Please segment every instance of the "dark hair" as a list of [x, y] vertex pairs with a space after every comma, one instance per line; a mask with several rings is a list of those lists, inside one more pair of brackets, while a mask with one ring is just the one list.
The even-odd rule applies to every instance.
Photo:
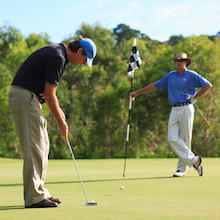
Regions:
[[[69, 49], [73, 52], [77, 52], [80, 48], [82, 48], [79, 42], [80, 41], [72, 41], [74, 42], [70, 42], [68, 45]], [[87, 55], [83, 49], [82, 55], [86, 55], [85, 56]]]

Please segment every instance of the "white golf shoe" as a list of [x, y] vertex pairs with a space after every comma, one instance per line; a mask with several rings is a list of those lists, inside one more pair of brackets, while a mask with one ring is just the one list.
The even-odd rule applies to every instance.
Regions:
[[173, 175], [173, 177], [184, 177], [186, 174], [186, 172], [182, 172], [179, 170], [177, 170]]
[[202, 158], [201, 156], [196, 156], [197, 159], [198, 157], [197, 161], [193, 164], [193, 166], [198, 172], [200, 177], [201, 176], [203, 175]]

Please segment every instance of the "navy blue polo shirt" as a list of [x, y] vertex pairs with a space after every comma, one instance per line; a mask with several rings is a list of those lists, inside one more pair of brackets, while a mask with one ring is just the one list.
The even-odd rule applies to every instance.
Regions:
[[58, 86], [65, 67], [69, 60], [68, 59], [66, 49], [63, 44], [53, 44], [55, 45], [50, 45], [42, 48], [32, 53], [23, 63], [18, 70], [14, 79], [11, 85], [17, 85], [29, 90], [35, 93], [44, 102], [44, 92], [45, 82], [47, 82], [54, 86]]
[[163, 78], [153, 84], [159, 90], [167, 89], [168, 91], [169, 105], [173, 105], [190, 101], [186, 99], [186, 93], [193, 95], [195, 95], [197, 91], [198, 88], [203, 88], [210, 84], [210, 82], [196, 72], [191, 70], [189, 70], [186, 68], [184, 72], [180, 75], [177, 73], [177, 70], [167, 73]]

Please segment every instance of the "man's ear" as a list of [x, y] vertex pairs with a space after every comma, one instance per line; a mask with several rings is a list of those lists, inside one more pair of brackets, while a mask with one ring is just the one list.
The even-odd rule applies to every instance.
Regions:
[[83, 52], [83, 48], [79, 48], [77, 52], [77, 53], [81, 54]]

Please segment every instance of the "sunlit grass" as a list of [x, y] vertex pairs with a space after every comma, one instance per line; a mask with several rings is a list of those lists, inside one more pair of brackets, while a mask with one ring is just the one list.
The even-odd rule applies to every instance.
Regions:
[[[123, 167], [124, 163], [123, 159], [89, 160], [76, 160], [88, 195], [89, 199], [98, 202], [98, 206], [92, 207], [85, 206], [86, 200], [74, 164], [72, 160], [50, 160], [49, 163], [45, 187], [48, 188], [52, 195], [61, 199], [62, 201], [58, 208], [42, 209], [24, 209], [23, 200], [22, 169], [23, 164], [22, 160], [0, 159], [0, 219], [20, 219], [24, 220], [29, 219], [75, 219], [79, 220], [84, 219], [144, 219], [212, 219], [219, 219], [220, 213], [220, 171], [219, 166], [220, 162], [220, 158], [203, 158], [204, 176], [199, 177], [194, 168], [190, 168], [186, 177], [180, 178], [173, 178], [172, 175], [176, 169], [177, 159], [127, 159], [126, 175], [123, 179]], [[124, 190], [119, 189], [123, 184]]]

